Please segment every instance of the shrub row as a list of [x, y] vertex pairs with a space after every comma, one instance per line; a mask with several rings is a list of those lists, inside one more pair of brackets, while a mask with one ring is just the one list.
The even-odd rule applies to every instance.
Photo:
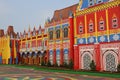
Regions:
[[[45, 65], [44, 61], [42, 61], [41, 66], [54, 67], [61, 67], [71, 69], [73, 69], [74, 64], [72, 60], [70, 60], [69, 63], [64, 62], [63, 65], [59, 65], [56, 63], [52, 65], [49, 60]], [[93, 59], [90, 64], [90, 70], [92, 71], [96, 71], [96, 65]], [[120, 72], [120, 62], [117, 66], [117, 71]]]
[[64, 62], [63, 65], [58, 65], [57, 63], [53, 64], [49, 63], [51, 62], [49, 61], [45, 64], [44, 60], [43, 62], [42, 60], [41, 66], [54, 67], [62, 67], [66, 68], [73, 69], [73, 66], [74, 64], [72, 60], [70, 60], [69, 63]]

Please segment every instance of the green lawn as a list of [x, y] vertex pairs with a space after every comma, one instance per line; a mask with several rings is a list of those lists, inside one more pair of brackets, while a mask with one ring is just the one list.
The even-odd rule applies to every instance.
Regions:
[[85, 75], [94, 76], [107, 77], [116, 78], [120, 78], [120, 73], [116, 73], [104, 72], [98, 72], [84, 71], [76, 71], [68, 69], [55, 68], [45, 67], [34, 66], [20, 65], [0, 65], [1, 66], [10, 66], [20, 68], [24, 68], [37, 70], [51, 72], [58, 72], [63, 73], [76, 74]]

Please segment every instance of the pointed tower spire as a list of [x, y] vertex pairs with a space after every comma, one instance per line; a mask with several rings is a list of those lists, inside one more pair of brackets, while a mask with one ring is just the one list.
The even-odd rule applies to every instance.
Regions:
[[24, 30], [23, 36], [25, 39], [26, 35], [26, 31]]
[[39, 27], [39, 30], [41, 30], [41, 24]]
[[24, 34], [26, 34], [25, 28], [24, 30]]
[[29, 26], [28, 32], [31, 32], [30, 25]]
[[36, 27], [34, 26], [33, 30], [36, 30]]
[[29, 26], [28, 33], [28, 37], [32, 36], [31, 35], [31, 32], [30, 25]]
[[33, 32], [33, 36], [37, 35], [36, 34], [36, 29], [34, 25]]

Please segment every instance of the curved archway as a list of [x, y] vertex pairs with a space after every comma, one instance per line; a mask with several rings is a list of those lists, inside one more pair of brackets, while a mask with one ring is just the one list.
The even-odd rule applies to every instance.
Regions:
[[35, 64], [35, 60], [36, 56], [35, 52], [32, 52], [31, 56], [32, 60], [31, 63], [32, 65]]
[[64, 38], [68, 37], [68, 28], [66, 28], [68, 27], [64, 28]]
[[36, 55], [36, 60], [37, 60], [36, 64], [39, 65], [40, 63], [40, 56], [41, 52], [39, 50]]
[[28, 51], [26, 56], [27, 60], [27, 64], [31, 63], [30, 62], [30, 58], [29, 60], [30, 56], [30, 53]]
[[117, 54], [113, 51], [109, 51], [105, 52], [105, 53], [103, 57], [103, 62], [104, 70], [107, 71], [116, 71], [117, 66], [118, 62], [118, 58]]
[[90, 64], [92, 60], [92, 55], [88, 52], [84, 52], [82, 56], [82, 69], [89, 70], [90, 70]]
[[25, 64], [26, 62], [26, 56], [24, 52], [22, 54], [22, 64]]

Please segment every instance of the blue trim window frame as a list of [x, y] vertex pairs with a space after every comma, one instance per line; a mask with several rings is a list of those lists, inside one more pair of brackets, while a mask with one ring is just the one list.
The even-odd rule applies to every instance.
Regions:
[[104, 20], [100, 20], [102, 21], [99, 21], [99, 30], [102, 30], [100, 31], [105, 30]]
[[116, 17], [112, 19], [112, 28], [118, 28], [118, 19]]
[[89, 6], [93, 6], [95, 4], [94, 0], [88, 0], [88, 4]]
[[49, 31], [49, 39], [52, 40], [53, 40], [53, 31]]
[[51, 50], [48, 52], [50, 53], [49, 58], [51, 64], [53, 64], [53, 51]]
[[60, 65], [60, 49], [57, 49], [56, 52], [56, 60], [58, 65]]
[[65, 63], [69, 64], [68, 63], [68, 58], [69, 50], [68, 49], [64, 49], [64, 58], [63, 58]]
[[64, 27], [63, 31], [64, 33], [64, 38], [67, 38], [68, 36], [68, 27]]
[[57, 29], [56, 32], [56, 39], [59, 39], [60, 37], [60, 29]]

